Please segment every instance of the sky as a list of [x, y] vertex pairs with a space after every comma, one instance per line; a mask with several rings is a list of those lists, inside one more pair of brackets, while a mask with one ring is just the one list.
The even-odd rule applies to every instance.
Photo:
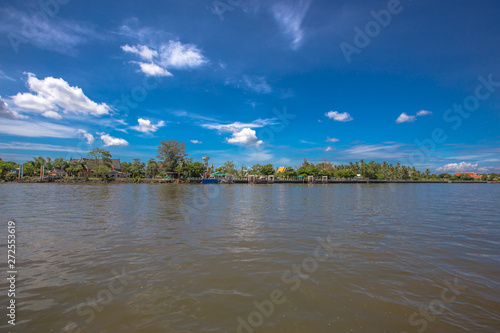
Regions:
[[161, 140], [177, 140], [185, 143], [190, 158], [199, 162], [205, 154], [216, 167], [232, 159], [238, 166], [271, 163], [275, 166], [300, 166], [304, 158], [314, 162], [328, 161], [338, 164], [361, 160], [404, 164], [437, 172], [500, 172], [500, 2], [493, 0], [475, 1], [375, 0], [246, 0], [80, 1], [72, 0], [0, 1], [0, 159], [21, 162], [40, 156], [71, 158], [83, 156], [94, 147], [104, 148], [123, 161], [154, 159]]

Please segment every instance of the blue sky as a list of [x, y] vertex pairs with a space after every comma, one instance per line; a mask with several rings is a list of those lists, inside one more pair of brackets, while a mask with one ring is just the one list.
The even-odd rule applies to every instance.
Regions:
[[65, 158], [83, 156], [93, 146], [105, 147], [116, 157], [129, 162], [136, 157], [146, 160], [155, 156], [159, 141], [174, 139], [185, 142], [189, 156], [198, 161], [207, 154], [216, 166], [228, 160], [245, 165], [272, 163], [276, 166], [299, 166], [304, 158], [317, 163], [324, 159], [338, 164], [363, 159], [412, 165], [421, 170], [429, 168], [434, 172], [474, 171], [479, 172], [500, 172], [500, 19], [500, 4], [496, 1], [360, 1], [279, 0], [153, 1], [106, 1], [44, 0], [0, 3], [0, 157], [5, 160], [25, 161], [39, 155]]

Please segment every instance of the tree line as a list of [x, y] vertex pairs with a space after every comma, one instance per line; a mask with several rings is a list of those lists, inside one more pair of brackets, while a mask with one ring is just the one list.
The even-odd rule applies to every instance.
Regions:
[[[238, 166], [234, 161], [228, 161], [216, 169], [210, 168], [208, 173], [220, 172], [229, 177], [244, 177], [248, 175], [263, 176], [273, 175], [279, 178], [295, 178], [311, 176], [318, 177], [325, 176], [332, 178], [351, 179], [357, 177], [374, 180], [459, 180], [470, 181], [475, 180], [468, 175], [455, 176], [447, 173], [437, 175], [431, 173], [429, 169], [422, 172], [413, 167], [397, 164], [393, 165], [386, 162], [379, 163], [374, 161], [365, 162], [364, 160], [337, 165], [325, 160], [315, 164], [304, 159], [302, 165], [295, 168], [290, 166], [280, 169], [280, 173], [272, 164], [255, 164], [250, 167], [243, 164]], [[121, 162], [121, 171], [135, 178], [149, 177], [153, 178], [169, 176], [178, 178], [189, 177], [203, 177], [207, 170], [203, 163], [195, 161], [188, 157], [185, 147], [185, 143], [174, 140], [162, 140], [158, 146], [156, 159], [152, 158], [143, 163], [138, 157], [131, 162]], [[35, 157], [23, 164], [24, 168], [24, 175], [28, 177], [40, 175], [40, 167], [44, 164], [46, 174], [54, 167], [65, 171], [68, 176], [78, 177], [87, 170], [97, 177], [104, 177], [112, 171], [112, 156], [110, 152], [97, 146], [88, 152], [85, 160], [80, 159], [71, 161], [59, 158], [53, 160], [49, 157]], [[16, 179], [17, 175], [10, 172], [18, 166], [13, 162], [5, 162], [0, 160], [0, 179], [9, 180]], [[483, 174], [481, 180], [487, 180], [498, 179], [499, 175], [495, 173]]]

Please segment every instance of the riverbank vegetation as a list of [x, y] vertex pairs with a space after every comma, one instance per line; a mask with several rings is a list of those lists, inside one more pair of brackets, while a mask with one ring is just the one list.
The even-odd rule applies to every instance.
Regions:
[[[112, 162], [112, 156], [110, 152], [104, 149], [97, 147], [90, 150], [85, 158], [66, 160], [62, 158], [36, 157], [29, 161], [23, 163], [25, 178], [40, 177], [41, 166], [43, 165], [47, 176], [56, 171], [60, 177], [73, 178], [84, 177], [109, 178], [113, 172], [119, 172], [120, 176], [139, 180], [145, 178], [185, 178], [190, 177], [199, 178], [206, 175], [207, 169], [203, 163], [189, 158], [185, 148], [185, 143], [174, 140], [163, 140], [158, 147], [156, 159], [152, 158], [143, 163], [138, 157], [129, 162], [121, 162], [119, 170], [115, 169], [117, 164]], [[208, 168], [208, 173], [219, 172], [230, 178], [243, 178], [249, 175], [260, 176], [268, 176], [273, 175], [277, 178], [287, 179], [313, 176], [318, 178], [324, 176], [337, 179], [401, 180], [428, 180], [475, 181], [470, 175], [432, 174], [429, 169], [422, 171], [418, 170], [414, 167], [397, 164], [381, 163], [373, 161], [366, 162], [362, 160], [345, 164], [337, 164], [324, 160], [318, 163], [312, 163], [305, 158], [300, 166], [276, 166], [269, 164], [238, 165], [233, 161], [228, 161], [215, 169], [213, 165]], [[0, 161], [0, 180], [8, 181], [17, 179], [18, 163]], [[491, 180], [498, 179], [499, 175], [495, 173], [482, 175], [478, 180]]]

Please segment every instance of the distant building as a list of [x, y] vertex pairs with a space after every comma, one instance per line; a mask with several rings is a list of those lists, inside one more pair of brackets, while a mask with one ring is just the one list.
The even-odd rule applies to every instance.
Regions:
[[[127, 173], [122, 172], [121, 164], [120, 159], [110, 159], [110, 162], [111, 172], [105, 175], [106, 177], [117, 178], [125, 178], [129, 177], [129, 174]], [[91, 165], [89, 165], [89, 159], [85, 158], [71, 158], [69, 163], [73, 162], [82, 163], [83, 165], [83, 169], [82, 173], [84, 177], [89, 177], [92, 173], [93, 171]], [[102, 160], [99, 160], [99, 163], [102, 163]]]
[[463, 172], [459, 173], [456, 173], [455, 176], [468, 175], [474, 179], [481, 179], [482, 177], [482, 175], [478, 175], [473, 172]]
[[55, 177], [60, 178], [67, 176], [67, 173], [63, 170], [62, 169], [53, 167], [49, 172], [48, 175], [51, 176]]
[[279, 167], [276, 172], [277, 173], [284, 173], [286, 171], [287, 167]]

